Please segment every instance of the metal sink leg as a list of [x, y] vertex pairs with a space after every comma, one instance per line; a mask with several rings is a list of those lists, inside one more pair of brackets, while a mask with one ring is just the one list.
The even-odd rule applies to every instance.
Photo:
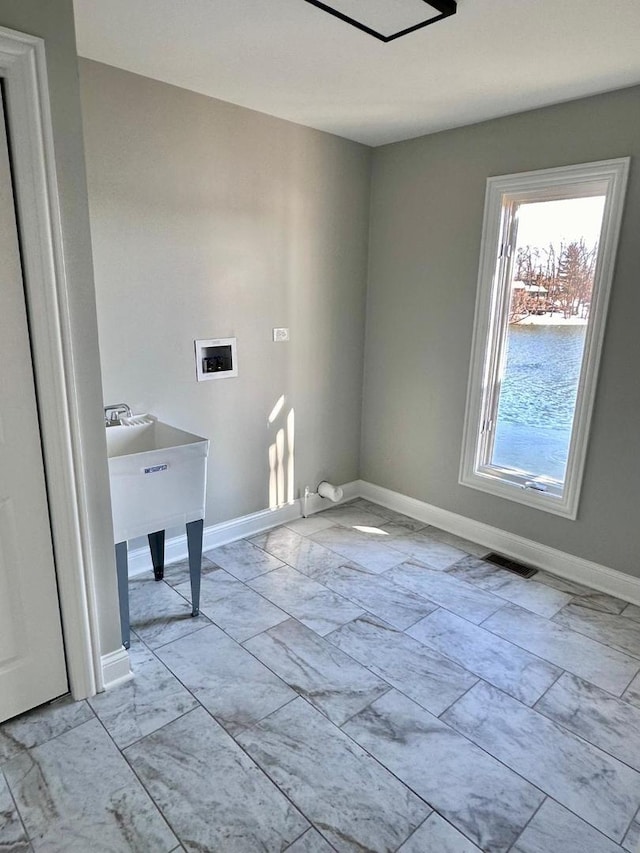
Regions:
[[200, 519], [186, 524], [189, 561], [192, 604], [192, 616], [197, 616], [199, 613], [202, 553], [203, 531], [203, 519]]
[[165, 531], [162, 530], [147, 534], [154, 572], [155, 581], [161, 581], [164, 577], [165, 543]]
[[129, 605], [128, 582], [128, 564], [127, 541], [123, 541], [115, 545], [118, 590], [120, 617], [122, 644], [128, 650], [130, 646], [130, 622]]

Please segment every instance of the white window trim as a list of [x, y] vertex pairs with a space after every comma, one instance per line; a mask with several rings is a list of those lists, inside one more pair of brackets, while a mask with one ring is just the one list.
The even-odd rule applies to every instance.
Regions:
[[[613, 278], [630, 158], [618, 159], [489, 178], [486, 191], [475, 316], [459, 482], [464, 485], [532, 507], [572, 519], [576, 519], [583, 476], [609, 297]], [[601, 183], [606, 186], [606, 200], [595, 276], [594, 293], [585, 343], [582, 374], [579, 385], [563, 495], [533, 490], [501, 476], [498, 467], [481, 468], [481, 431], [487, 399], [483, 389], [491, 372], [487, 357], [490, 336], [496, 332], [494, 302], [500, 288], [496, 280], [497, 262], [503, 237], [503, 206], [505, 198], [526, 199], [527, 193], [536, 196], [544, 189], [551, 196], [554, 190], [585, 182]]]

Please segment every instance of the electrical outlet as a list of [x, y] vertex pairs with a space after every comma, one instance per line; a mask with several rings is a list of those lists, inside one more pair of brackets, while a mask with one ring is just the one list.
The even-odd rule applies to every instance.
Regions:
[[273, 328], [273, 342], [288, 342], [290, 339], [289, 332], [289, 328]]

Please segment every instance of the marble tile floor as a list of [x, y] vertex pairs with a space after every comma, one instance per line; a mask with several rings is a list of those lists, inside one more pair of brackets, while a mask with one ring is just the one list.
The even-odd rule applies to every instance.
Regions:
[[209, 551], [203, 559], [201, 616], [190, 618], [187, 561], [168, 566], [164, 584], [142, 576], [131, 581], [133, 680], [83, 703], [65, 697], [0, 726], [0, 853], [175, 853], [179, 851], [345, 853], [640, 853], [640, 607], [540, 571], [528, 581], [482, 561], [487, 549], [360, 498], [246, 540]]

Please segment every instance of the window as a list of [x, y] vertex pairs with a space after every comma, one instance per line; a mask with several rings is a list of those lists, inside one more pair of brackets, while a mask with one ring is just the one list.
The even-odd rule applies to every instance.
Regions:
[[629, 164], [628, 158], [488, 179], [460, 479], [462, 484], [570, 518], [576, 517], [602, 341]]

